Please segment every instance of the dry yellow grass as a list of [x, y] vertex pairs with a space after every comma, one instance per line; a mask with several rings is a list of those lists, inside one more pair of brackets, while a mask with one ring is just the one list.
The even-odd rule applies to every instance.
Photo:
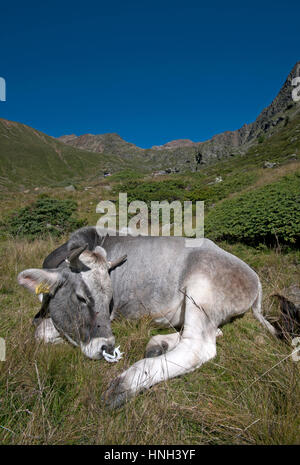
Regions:
[[[0, 364], [0, 442], [6, 444], [290, 444], [299, 443], [299, 402], [300, 398], [299, 375], [299, 364], [287, 357], [292, 350], [289, 346], [271, 338], [250, 314], [224, 328], [224, 337], [218, 340], [218, 355], [214, 360], [192, 373], [156, 386], [118, 410], [108, 412], [101, 401], [101, 395], [113, 377], [141, 357], [150, 335], [156, 331], [147, 318], [139, 322], [119, 320], [113, 323], [113, 331], [126, 356], [117, 364], [111, 365], [101, 361], [89, 361], [75, 348], [66, 343], [56, 346], [39, 345], [34, 339], [31, 319], [40, 306], [36, 298], [17, 286], [16, 277], [18, 272], [28, 267], [38, 267], [47, 253], [58, 244], [50, 239], [43, 241], [12, 240], [1, 243], [0, 336], [5, 338], [7, 345], [7, 361]], [[243, 246], [226, 246], [257, 269], [262, 279], [264, 290], [264, 307], [268, 312], [271, 307], [270, 295], [272, 291], [299, 279], [299, 256], [294, 253], [283, 255], [273, 252], [255, 252]]]

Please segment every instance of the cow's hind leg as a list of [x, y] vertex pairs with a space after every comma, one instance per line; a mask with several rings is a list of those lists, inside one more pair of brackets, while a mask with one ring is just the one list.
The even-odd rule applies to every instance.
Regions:
[[145, 354], [145, 358], [155, 357], [166, 353], [174, 349], [180, 340], [180, 333], [178, 332], [169, 334], [153, 336], [148, 343], [146, 347]]
[[[170, 333], [172, 334], [160, 335], [156, 335], [151, 338], [146, 347], [145, 354], [145, 358], [155, 357], [166, 353], [172, 350], [176, 347], [180, 340], [181, 334], [180, 332]], [[222, 337], [223, 333], [221, 329], [218, 328], [216, 331], [216, 337]]]
[[212, 358], [216, 355], [216, 328], [208, 318], [207, 315], [190, 300], [186, 300], [184, 327], [179, 343], [170, 351], [160, 356], [142, 359], [133, 365], [113, 381], [104, 395], [105, 402], [111, 407], [117, 407], [124, 403], [127, 399], [159, 382], [193, 371]]

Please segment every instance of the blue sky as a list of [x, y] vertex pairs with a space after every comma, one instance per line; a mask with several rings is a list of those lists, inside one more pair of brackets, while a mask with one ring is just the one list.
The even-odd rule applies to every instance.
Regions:
[[300, 60], [300, 2], [259, 1], [245, 2], [155, 1], [55, 1], [47, 3], [29, 1], [25, 2], [2, 2], [0, 9], [0, 75], [7, 80], [7, 102], [0, 102], [0, 117], [22, 122], [51, 135], [117, 132], [125, 139], [145, 148], [179, 138], [201, 141], [225, 130], [234, 130], [254, 120], [261, 110], [272, 101], [296, 61]]

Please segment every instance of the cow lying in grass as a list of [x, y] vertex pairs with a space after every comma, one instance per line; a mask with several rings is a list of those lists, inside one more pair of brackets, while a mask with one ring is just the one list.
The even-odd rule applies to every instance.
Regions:
[[121, 405], [125, 400], [161, 381], [193, 371], [216, 355], [216, 337], [221, 326], [244, 313], [251, 307], [256, 318], [275, 336], [277, 330], [263, 317], [261, 308], [262, 292], [259, 277], [250, 267], [238, 258], [220, 248], [208, 239], [203, 239], [201, 246], [195, 248], [185, 247], [185, 239], [177, 237], [119, 236], [100, 236], [95, 228], [89, 227], [76, 231], [67, 242], [50, 254], [45, 260], [42, 269], [29, 269], [19, 273], [18, 280], [21, 285], [38, 294], [44, 294], [42, 307], [36, 318], [36, 337], [42, 338], [47, 342], [59, 342], [63, 336], [79, 347], [86, 356], [93, 359], [101, 359], [104, 353], [113, 353], [115, 342], [110, 323], [118, 314], [128, 318], [138, 318], [149, 314], [159, 325], [183, 329], [180, 333], [154, 336], [146, 346], [146, 357], [134, 364], [113, 381], [104, 396], [107, 403], [113, 407]]

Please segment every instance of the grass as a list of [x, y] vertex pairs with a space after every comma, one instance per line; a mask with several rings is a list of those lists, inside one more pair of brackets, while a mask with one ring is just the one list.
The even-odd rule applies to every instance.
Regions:
[[59, 187], [80, 182], [84, 179], [101, 179], [105, 171], [113, 172], [130, 167], [132, 163], [117, 155], [96, 153], [72, 147], [29, 127], [25, 125], [0, 119], [0, 190], [4, 192], [46, 186]]
[[[35, 342], [31, 321], [39, 307], [38, 300], [16, 284], [16, 274], [27, 267], [39, 267], [45, 255], [59, 243], [50, 238], [31, 242], [24, 240], [8, 240], [1, 243], [1, 263], [2, 277], [0, 291], [0, 336], [5, 338], [7, 346], [7, 361], [0, 364], [0, 442], [4, 444], [296, 444], [300, 441], [299, 406], [300, 395], [299, 376], [299, 364], [289, 358], [279, 363], [291, 353], [291, 348], [285, 343], [272, 339], [249, 313], [243, 318], [223, 327], [224, 337], [218, 340], [218, 356], [194, 372], [158, 385], [121, 408], [112, 412], [105, 409], [100, 397], [112, 378], [143, 356], [144, 349], [151, 335], [158, 332], [147, 318], [139, 321], [118, 320], [112, 323], [117, 342], [125, 353], [124, 359], [114, 365], [99, 361], [90, 361], [77, 349], [66, 343], [54, 347]], [[223, 247], [244, 259], [260, 273], [264, 291], [264, 308], [267, 313], [276, 311], [271, 295], [274, 290], [299, 280], [299, 252], [281, 254], [273, 250], [255, 250], [242, 245], [229, 245], [223, 242]]]
[[214, 240], [226, 239], [235, 242], [244, 242], [248, 244], [255, 245], [261, 243], [273, 244], [279, 241], [282, 244], [295, 244], [299, 240], [300, 232], [300, 196], [299, 192], [300, 178], [300, 170], [291, 175], [285, 176], [273, 183], [258, 187], [233, 198], [225, 199], [209, 212], [206, 218], [205, 229], [207, 236]]

